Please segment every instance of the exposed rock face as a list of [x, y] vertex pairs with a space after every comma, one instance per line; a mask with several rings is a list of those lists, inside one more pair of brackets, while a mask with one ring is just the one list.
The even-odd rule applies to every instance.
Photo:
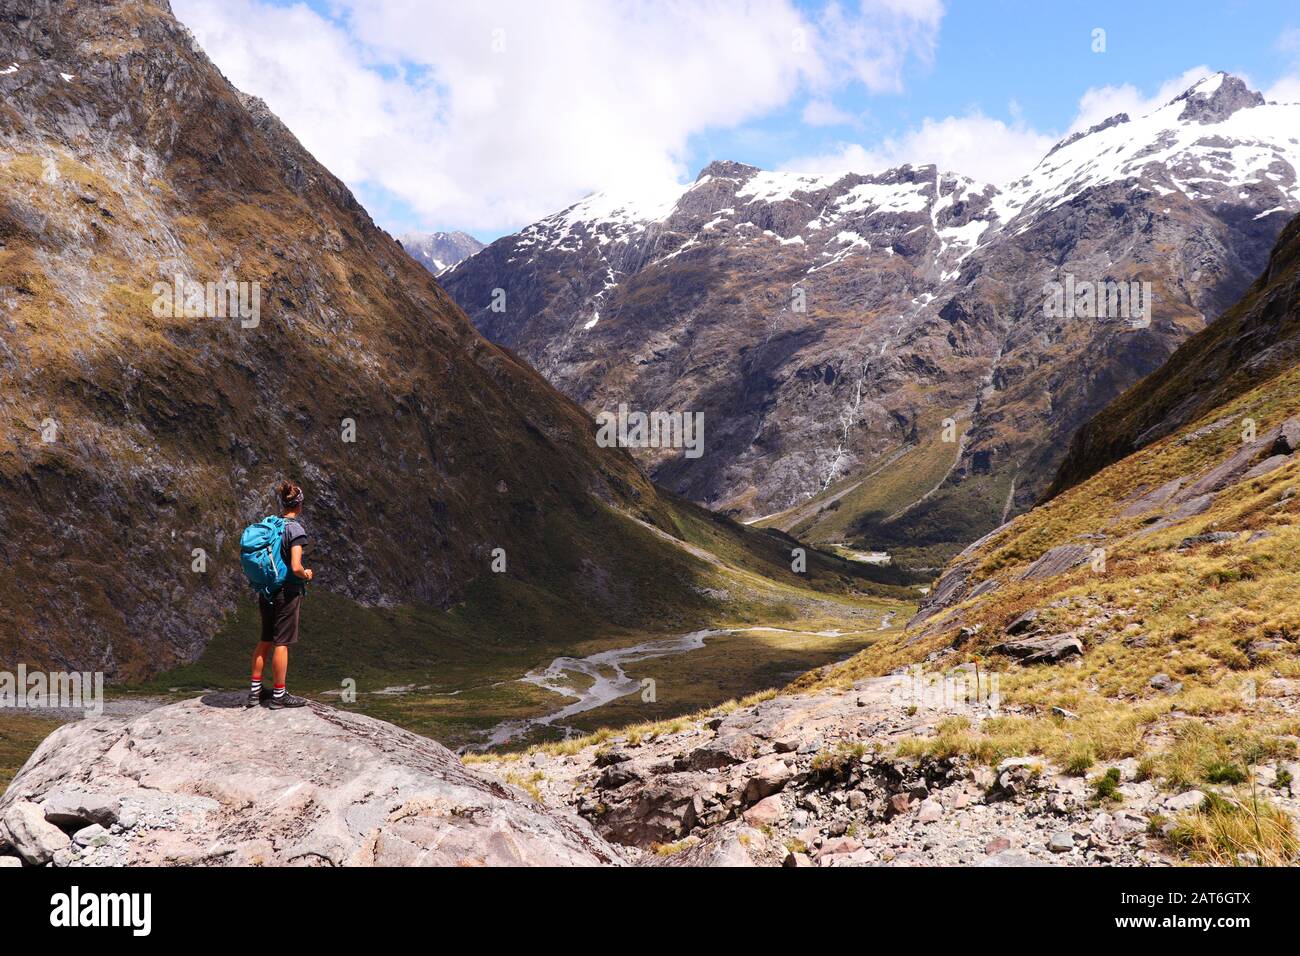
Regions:
[[484, 248], [484, 244], [467, 233], [457, 232], [408, 233], [398, 237], [403, 249], [431, 273], [436, 276]]
[[1081, 545], [1064, 545], [1050, 549], [1028, 566], [1021, 575], [1021, 580], [1032, 580], [1056, 576], [1071, 570], [1086, 561], [1090, 553], [1090, 549]]
[[[590, 585], [637, 549], [600, 517], [607, 505], [664, 526], [662, 501], [625, 453], [597, 448], [591, 419], [523, 363], [483, 339], [430, 275], [374, 224], [343, 184], [315, 161], [261, 102], [234, 91], [162, 2], [55, 3], [0, 0], [0, 336], [0, 664], [92, 669], [127, 678], [194, 658], [245, 587], [238, 570], [236, 538], [243, 525], [270, 512], [270, 487], [286, 475], [304, 484], [312, 544], [329, 563], [319, 585], [365, 603], [453, 604], [477, 577], [489, 575], [490, 553], [508, 528], [512, 573], [534, 581], [545, 556], [581, 549], [587, 564], [568, 573], [562, 590], [615, 614], [629, 603]], [[193, 283], [240, 282], [250, 315], [256, 282], [260, 315], [194, 316], [182, 300], [155, 312], [160, 294], [179, 275]], [[195, 573], [196, 549], [203, 550], [207, 570]], [[588, 530], [582, 544], [564, 538]]]
[[[1293, 218], [1286, 226], [1259, 277], [1240, 302], [1217, 321], [1180, 347], [1165, 365], [1086, 424], [1073, 439], [1048, 494], [1055, 495], [1090, 477], [1112, 462], [1149, 445], [1196, 420], [1248, 390], [1294, 366], [1300, 349], [1300, 222]], [[1249, 459], [1259, 458], [1262, 451], [1287, 455], [1300, 435], [1300, 423], [1286, 422], [1270, 438], [1272, 448], [1254, 448]], [[1189, 441], [1226, 428], [1238, 433], [1245, 423], [1240, 419], [1222, 419], [1179, 439]]]
[[70, 841], [52, 821], [79, 831], [89, 822], [108, 823], [107, 840], [98, 831], [78, 840], [79, 862], [94, 865], [587, 865], [620, 863], [621, 855], [577, 816], [542, 808], [519, 790], [476, 775], [443, 746], [378, 720], [316, 705], [298, 710], [241, 709], [241, 695], [231, 694], [167, 705], [126, 722], [111, 717], [62, 726], [41, 745], [0, 800], [0, 815], [19, 853], [30, 862], [47, 862]]
[[[713, 163], [691, 185], [657, 203], [635, 205], [598, 195], [499, 241], [442, 277], [446, 287], [489, 338], [512, 347], [592, 413], [618, 407], [701, 410], [707, 424], [703, 458], [650, 449], [639, 453], [658, 480], [700, 502], [752, 516], [792, 509], [775, 523], [820, 538], [844, 537], [893, 550], [910, 547], [945, 556], [1032, 503], [1048, 485], [1072, 433], [1113, 398], [1159, 366], [1181, 342], [1231, 305], [1262, 268], [1287, 215], [1300, 209], [1300, 148], [1285, 131], [1300, 126], [1300, 105], [1265, 104], [1239, 80], [1218, 73], [1146, 117], [1117, 116], [1061, 143], [1030, 173], [1001, 191], [927, 166], [840, 177], [769, 173], [736, 163]], [[1050, 317], [1045, 306], [1045, 285], [1068, 278], [1095, 283], [1150, 282], [1153, 304], [1149, 325], [1122, 315]], [[878, 468], [869, 485], [903, 484], [903, 490], [879, 500], [856, 484]], [[943, 418], [960, 422], [961, 445], [937, 447]], [[505, 289], [504, 311], [492, 311], [492, 290]]]

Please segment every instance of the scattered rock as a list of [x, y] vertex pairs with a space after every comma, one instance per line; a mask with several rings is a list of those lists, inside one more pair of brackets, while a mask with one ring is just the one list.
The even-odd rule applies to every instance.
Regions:
[[744, 803], [755, 803], [764, 798], [781, 790], [791, 778], [793, 772], [782, 757], [771, 756], [756, 762], [754, 775], [749, 779], [744, 791]]
[[745, 822], [753, 826], [774, 825], [785, 817], [785, 809], [780, 797], [776, 795], [772, 795], [761, 800], [745, 811], [743, 815]]
[[1117, 839], [1124, 839], [1146, 831], [1148, 824], [1145, 818], [1135, 813], [1128, 811], [1123, 811], [1118, 813], [1112, 818], [1110, 830], [1111, 835]]
[[1027, 638], [1004, 642], [994, 646], [992, 651], [1019, 659], [1022, 664], [1054, 663], [1083, 654], [1083, 645], [1073, 631], [1049, 636]]
[[1047, 845], [1048, 849], [1053, 853], [1067, 853], [1074, 849], [1074, 839], [1072, 834], [1067, 831], [1055, 831], [1050, 836]]
[[1020, 851], [1014, 850], [1006, 850], [1001, 852], [987, 856], [979, 865], [987, 867], [1023, 867], [1044, 865], [1039, 861]]
[[1198, 809], [1205, 800], [1205, 794], [1198, 790], [1190, 790], [1167, 798], [1164, 802], [1164, 808], [1171, 813], [1176, 813]]
[[98, 824], [105, 827], [117, 822], [120, 806], [120, 797], [116, 794], [93, 793], [77, 790], [55, 790], [47, 795], [40, 805], [47, 821], [62, 827], [70, 827]]
[[1288, 645], [1285, 641], [1259, 639], [1250, 642], [1244, 651], [1253, 663], [1260, 658], [1286, 649]]
[[97, 847], [106, 845], [109, 841], [110, 837], [109, 831], [99, 824], [92, 824], [77, 831], [73, 836], [73, 842], [77, 845], [83, 847]]
[[1300, 696], [1300, 679], [1280, 678], [1273, 678], [1264, 682], [1261, 688], [1261, 696], [1276, 697], [1285, 697]]
[[826, 841], [817, 854], [817, 859], [820, 864], [825, 858], [855, 852], [861, 848], [861, 843], [854, 838], [843, 836]]
[[751, 735], [742, 733], [730, 733], [724, 737], [720, 737], [696, 749], [689, 754], [682, 769], [700, 770], [719, 769], [744, 763], [753, 757], [757, 748], [756, 743]]
[[1219, 531], [1210, 532], [1189, 536], [1183, 539], [1178, 546], [1177, 550], [1184, 550], [1200, 544], [1214, 544], [1234, 540], [1237, 536], [1236, 532]]
[[1016, 617], [1005, 629], [1005, 633], [1010, 636], [1022, 634], [1036, 629], [1040, 613], [1039, 609], [1031, 609]]
[[597, 767], [607, 767], [624, 762], [630, 759], [628, 754], [623, 750], [616, 748], [611, 748], [607, 750], [601, 750], [596, 753], [593, 763]]
[[995, 855], [1011, 848], [1011, 841], [1005, 837], [996, 837], [984, 846], [984, 851], [986, 855]]
[[940, 803], [933, 799], [926, 799], [921, 803], [917, 817], [918, 822], [925, 824], [935, 822], [942, 818], [943, 814], [943, 809]]
[[25, 862], [35, 865], [43, 865], [52, 861], [56, 852], [67, 848], [70, 843], [68, 836], [55, 825], [47, 821], [39, 806], [31, 802], [18, 800], [8, 805], [1, 819], [10, 843]]

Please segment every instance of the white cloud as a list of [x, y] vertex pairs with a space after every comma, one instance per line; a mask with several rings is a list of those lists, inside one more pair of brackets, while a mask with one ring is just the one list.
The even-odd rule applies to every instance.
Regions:
[[829, 99], [815, 99], [809, 101], [805, 106], [801, 115], [802, 122], [808, 125], [817, 126], [850, 125], [856, 122], [856, 117], [834, 105]]
[[1216, 71], [1201, 64], [1163, 82], [1154, 95], [1146, 96], [1131, 84], [1090, 88], [1080, 98], [1078, 112], [1067, 133], [1072, 133], [1084, 130], [1118, 113], [1127, 113], [1132, 117], [1144, 115], [1162, 106], [1206, 76]]
[[835, 172], [840, 171], [875, 172], [905, 163], [916, 165], [937, 164], [941, 170], [960, 173], [976, 180], [1001, 185], [1021, 175], [1033, 166], [1054, 144], [1056, 137], [1036, 131], [1020, 122], [1010, 124], [975, 112], [966, 116], [924, 120], [921, 125], [899, 137], [889, 137], [870, 149], [858, 144], [843, 144], [834, 152], [801, 158], [786, 164], [786, 168], [803, 171]]
[[855, 9], [833, 1], [823, 9], [818, 18], [819, 33], [833, 42], [826, 42], [824, 52], [829, 62], [858, 79], [872, 92], [898, 92], [902, 90], [903, 67], [913, 56], [928, 64], [932, 60], [937, 42], [938, 30], [945, 11], [942, 0], [863, 0]]
[[1300, 103], [1300, 76], [1296, 75], [1282, 77], [1264, 92], [1265, 99], [1272, 102], [1289, 103]]
[[834, 2], [810, 18], [790, 0], [500, 0], [483, 2], [400, 0], [332, 0], [330, 20], [303, 5], [280, 7], [267, 0], [174, 0], [174, 10], [236, 87], [262, 97], [317, 158], [353, 187], [365, 184], [385, 190], [410, 206], [426, 225], [488, 231], [519, 227], [598, 189], [627, 190], [684, 178], [688, 141], [709, 128], [729, 128], [760, 118], [804, 93], [829, 106], [830, 94], [859, 81], [874, 91], [898, 90], [906, 63], [931, 57], [943, 10], [938, 0], [862, 0], [853, 8]]

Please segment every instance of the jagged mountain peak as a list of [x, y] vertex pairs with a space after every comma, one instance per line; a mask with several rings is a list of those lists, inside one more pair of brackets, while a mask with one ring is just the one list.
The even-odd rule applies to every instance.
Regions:
[[1001, 218], [1008, 223], [1019, 218], [1018, 228], [1025, 228], [1032, 216], [1072, 200], [1087, 190], [1129, 180], [1163, 195], [1178, 192], [1192, 199], [1206, 198], [1223, 203], [1238, 203], [1250, 196], [1249, 206], [1265, 195], [1272, 201], [1260, 208], [1283, 208], [1300, 199], [1296, 172], [1300, 167], [1300, 144], [1283, 131], [1300, 128], [1300, 104], [1268, 103], [1239, 78], [1221, 71], [1201, 79], [1165, 104], [1136, 118], [1121, 113], [1059, 142], [1029, 173], [1009, 185], [996, 203]]
[[744, 163], [730, 160], [716, 160], [711, 162], [700, 171], [695, 180], [696, 184], [708, 178], [745, 179], [760, 171], [759, 167]]
[[484, 248], [484, 244], [474, 237], [462, 231], [444, 232], [438, 231], [433, 233], [407, 232], [397, 237], [405, 251], [434, 275], [439, 275]]
[[1259, 92], [1250, 89], [1242, 79], [1226, 72], [1219, 71], [1198, 81], [1171, 101], [1170, 106], [1181, 102], [1185, 104], [1179, 116], [1180, 120], [1206, 124], [1222, 121], [1241, 109], [1245, 109], [1265, 104], [1265, 100]]

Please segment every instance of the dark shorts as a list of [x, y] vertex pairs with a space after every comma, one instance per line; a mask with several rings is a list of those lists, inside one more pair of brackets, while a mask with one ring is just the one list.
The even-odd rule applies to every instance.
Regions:
[[302, 592], [291, 592], [281, 589], [269, 603], [264, 597], [259, 597], [259, 607], [261, 618], [261, 640], [279, 646], [287, 646], [296, 643], [299, 637], [299, 618]]

